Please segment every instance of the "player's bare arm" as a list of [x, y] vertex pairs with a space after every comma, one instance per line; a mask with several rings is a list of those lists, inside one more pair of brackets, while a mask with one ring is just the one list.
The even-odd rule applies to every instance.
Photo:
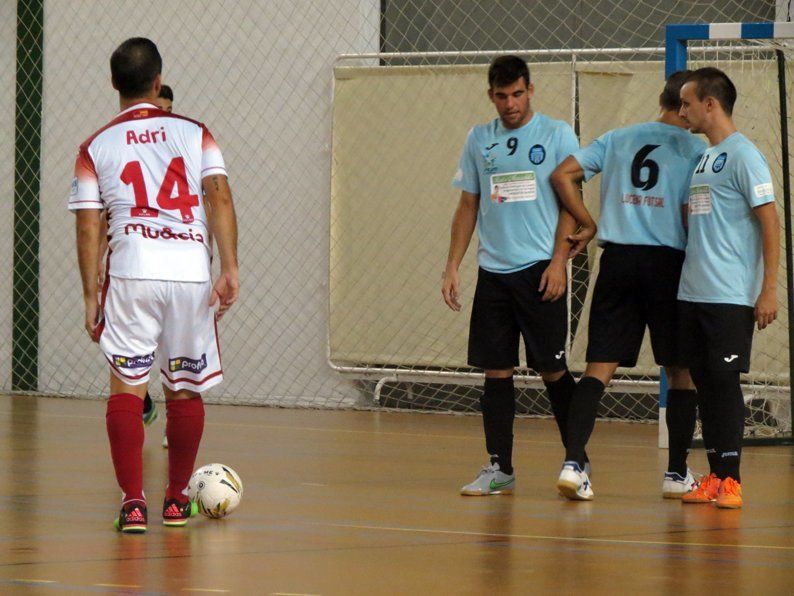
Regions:
[[571, 233], [568, 238], [570, 245], [570, 258], [581, 252], [597, 233], [597, 227], [595, 222], [584, 204], [581, 187], [584, 176], [584, 172], [579, 163], [573, 156], [569, 156], [559, 165], [551, 175], [550, 180], [562, 207], [571, 214], [580, 227], [577, 233]]
[[107, 237], [108, 233], [108, 225], [106, 212], [104, 210], [100, 212], [99, 247], [98, 254], [99, 255], [98, 266], [98, 284], [100, 288], [104, 283], [106, 272], [106, 262], [104, 256], [106, 254], [108, 246], [108, 241]]
[[99, 317], [98, 288], [98, 271], [100, 256], [100, 219], [101, 209], [84, 209], [76, 211], [76, 241], [78, 260], [82, 282], [83, 295], [85, 307], [85, 328], [92, 341], [97, 342], [98, 338], [96, 333]]
[[221, 263], [221, 274], [214, 284], [210, 305], [219, 302], [218, 317], [222, 316], [238, 298], [239, 292], [237, 249], [237, 228], [236, 215], [231, 192], [226, 175], [215, 175], [204, 177], [202, 182], [205, 200], [209, 203], [209, 227], [212, 231], [217, 245]]
[[459, 204], [454, 214], [451, 231], [450, 247], [445, 271], [442, 282], [442, 294], [445, 302], [449, 308], [455, 311], [461, 311], [460, 296], [460, 290], [459, 267], [470, 243], [476, 224], [480, 196], [462, 190]]
[[755, 315], [758, 329], [762, 330], [774, 321], [777, 316], [777, 277], [780, 253], [780, 226], [775, 203], [771, 202], [754, 209], [754, 213], [759, 220], [762, 230], [762, 239], [764, 270], [763, 282], [761, 291], [755, 305]]
[[567, 263], [570, 249], [569, 239], [578, 226], [573, 216], [565, 210], [561, 208], [555, 238], [555, 246], [551, 261], [549, 265], [542, 275], [539, 289], [543, 294], [542, 301], [556, 301], [565, 294], [567, 287]]

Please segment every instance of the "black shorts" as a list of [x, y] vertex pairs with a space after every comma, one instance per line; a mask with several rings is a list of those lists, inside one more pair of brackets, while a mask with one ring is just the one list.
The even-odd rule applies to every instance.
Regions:
[[607, 244], [601, 256], [599, 274], [595, 285], [589, 320], [586, 362], [618, 362], [620, 366], [632, 367], [636, 365], [646, 328], [650, 330], [651, 344], [656, 363], [662, 366], [676, 366], [680, 364], [677, 337], [677, 294], [685, 252], [670, 247], [658, 246]]
[[542, 292], [538, 291], [542, 274], [549, 265], [549, 261], [542, 261], [524, 270], [504, 274], [489, 272], [480, 267], [471, 317], [468, 353], [468, 362], [472, 366], [484, 369], [506, 369], [519, 365], [519, 337], [523, 335], [528, 366], [539, 372], [554, 372], [567, 369], [565, 351], [568, 329], [568, 317], [567, 300], [565, 295], [553, 302], [541, 302]]
[[690, 368], [702, 368], [714, 370], [749, 372], [750, 361], [755, 320], [754, 308], [743, 305], [704, 303], [679, 301], [679, 327], [680, 351], [684, 365]]

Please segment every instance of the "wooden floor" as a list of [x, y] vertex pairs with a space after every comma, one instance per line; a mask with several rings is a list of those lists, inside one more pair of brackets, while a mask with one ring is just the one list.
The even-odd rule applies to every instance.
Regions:
[[[105, 431], [103, 402], [29, 397], [0, 397], [0, 593], [49, 594], [56, 593], [435, 594], [705, 594], [794, 594], [794, 453], [790, 447], [747, 447], [743, 467], [746, 506], [742, 511], [726, 511], [660, 499], [660, 481], [667, 455], [655, 447], [657, 426], [614, 423], [599, 424], [591, 446], [596, 502], [570, 503], [557, 496], [554, 485], [563, 456], [552, 421], [519, 419], [516, 424], [517, 493], [512, 496], [477, 498], [458, 496], [458, 488], [474, 477], [484, 461], [480, 417], [378, 412], [317, 411], [221, 406], [207, 407], [207, 425], [197, 465], [220, 461], [237, 469], [244, 481], [245, 495], [239, 510], [226, 520], [193, 519], [187, 528], [166, 528], [158, 524], [166, 473], [166, 452], [159, 446], [164, 425], [162, 416], [146, 433], [145, 481], [153, 515], [146, 535], [121, 535], [111, 528], [120, 496], [114, 480]], [[697, 470], [704, 470], [704, 454], [698, 450], [690, 461]]]

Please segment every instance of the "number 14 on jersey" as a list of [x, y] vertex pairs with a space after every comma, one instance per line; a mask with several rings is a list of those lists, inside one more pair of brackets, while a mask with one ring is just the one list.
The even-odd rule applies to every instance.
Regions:
[[[160, 209], [169, 210], [178, 210], [183, 223], [191, 223], [195, 220], [191, 209], [199, 205], [198, 195], [190, 194], [189, 186], [187, 180], [184, 159], [180, 157], [176, 157], [171, 160], [157, 195], [156, 201]], [[140, 162], [136, 160], [127, 163], [122, 171], [120, 178], [123, 183], [132, 186], [135, 199], [135, 207], [131, 209], [130, 216], [135, 217], [150, 217], [155, 218], [159, 216], [159, 210], [150, 206], [149, 199], [145, 184]], [[176, 196], [172, 196], [176, 186]]]

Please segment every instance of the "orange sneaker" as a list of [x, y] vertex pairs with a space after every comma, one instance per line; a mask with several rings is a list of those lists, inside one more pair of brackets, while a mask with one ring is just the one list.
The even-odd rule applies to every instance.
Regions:
[[728, 477], [721, 482], [718, 495], [716, 501], [716, 506], [720, 508], [736, 509], [741, 508], [743, 504], [741, 484], [730, 477]]
[[714, 502], [717, 498], [719, 493], [721, 481], [717, 478], [715, 474], [711, 473], [700, 478], [699, 485], [695, 489], [683, 495], [681, 499], [683, 503], [695, 504], [702, 503], [709, 503]]

